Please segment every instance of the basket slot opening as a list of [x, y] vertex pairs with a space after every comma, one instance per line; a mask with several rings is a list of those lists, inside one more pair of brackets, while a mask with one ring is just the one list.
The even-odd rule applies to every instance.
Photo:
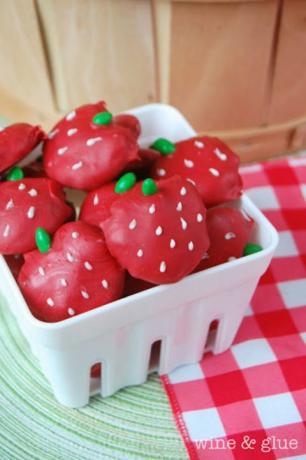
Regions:
[[96, 362], [98, 363], [93, 364], [90, 369], [90, 393], [93, 394], [99, 392], [101, 388], [102, 374], [102, 363], [100, 362]]
[[204, 347], [203, 355], [207, 352], [212, 350], [216, 339], [218, 327], [219, 327], [219, 321], [218, 319], [214, 319], [210, 324], [207, 335], [206, 340]]
[[149, 372], [153, 372], [158, 370], [160, 362], [161, 349], [162, 341], [160, 340], [158, 340], [152, 343], [151, 350], [149, 360], [149, 365], [148, 370], [149, 368]]

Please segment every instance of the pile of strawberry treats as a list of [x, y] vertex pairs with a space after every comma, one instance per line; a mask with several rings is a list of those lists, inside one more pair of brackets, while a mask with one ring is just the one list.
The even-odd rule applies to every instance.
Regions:
[[[141, 130], [140, 124], [136, 117], [127, 114], [114, 116], [108, 111], [104, 101], [76, 108], [58, 122], [48, 136], [40, 128], [24, 123], [11, 125], [0, 132], [0, 253], [4, 255], [34, 316], [42, 321], [51, 322], [60, 321], [156, 285], [176, 282], [189, 274], [256, 252], [262, 248], [249, 241], [253, 223], [251, 218], [230, 203], [241, 195], [242, 183], [238, 170], [239, 159], [224, 143], [213, 137], [194, 137], [175, 144], [165, 138], [158, 138], [148, 149], [141, 149], [137, 143]], [[80, 190], [87, 192], [78, 216], [73, 204], [67, 201], [64, 187]], [[41, 143], [43, 156], [22, 169], [16, 165]]]

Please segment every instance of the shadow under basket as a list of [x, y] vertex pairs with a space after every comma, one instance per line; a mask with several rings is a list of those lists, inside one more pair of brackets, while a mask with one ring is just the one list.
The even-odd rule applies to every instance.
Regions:
[[[274, 228], [257, 208], [245, 195], [233, 205], [244, 210], [255, 222], [252, 240], [263, 247], [263, 251], [191, 275], [176, 283], [155, 287], [57, 323], [44, 323], [33, 317], [4, 258], [0, 256], [1, 293], [7, 300], [45, 375], [50, 382], [55, 397], [61, 404], [76, 408], [88, 404], [90, 394], [99, 392], [104, 397], [111, 395], [121, 388], [145, 382], [149, 372], [156, 371], [160, 374], [168, 373], [181, 365], [198, 362], [202, 358], [204, 348], [218, 354], [230, 347], [242, 320], [260, 277], [268, 267], [278, 242], [277, 234]], [[177, 110], [170, 106], [153, 104], [129, 111], [138, 117], [142, 126], [141, 146], [147, 146], [155, 137], [169, 137], [173, 142], [195, 135], [194, 130]], [[101, 364], [101, 376], [90, 379], [92, 366]], [[210, 328], [214, 321], [218, 321], [217, 328]]]

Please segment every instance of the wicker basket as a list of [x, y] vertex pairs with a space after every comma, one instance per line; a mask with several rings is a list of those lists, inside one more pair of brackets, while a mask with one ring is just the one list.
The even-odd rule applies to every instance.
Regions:
[[178, 107], [199, 132], [216, 134], [230, 143], [241, 155], [243, 162], [299, 149], [306, 145], [306, 29], [305, 25], [306, 7], [305, 0], [91, 0], [5, 0], [1, 1], [0, 31], [0, 94], [1, 114], [13, 120], [25, 118], [49, 127], [61, 113], [79, 104], [106, 98], [113, 112], [154, 101], [162, 101]]

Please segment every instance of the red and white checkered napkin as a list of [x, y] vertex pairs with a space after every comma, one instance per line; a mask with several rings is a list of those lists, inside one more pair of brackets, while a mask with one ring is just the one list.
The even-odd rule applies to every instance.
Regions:
[[184, 366], [162, 378], [178, 425], [190, 457], [194, 459], [215, 459], [219, 460], [236, 459], [306, 459], [306, 258], [306, 156], [243, 167], [241, 171], [247, 193], [279, 231], [280, 243], [270, 267], [262, 278], [231, 349], [220, 355], [207, 354], [199, 364]]

